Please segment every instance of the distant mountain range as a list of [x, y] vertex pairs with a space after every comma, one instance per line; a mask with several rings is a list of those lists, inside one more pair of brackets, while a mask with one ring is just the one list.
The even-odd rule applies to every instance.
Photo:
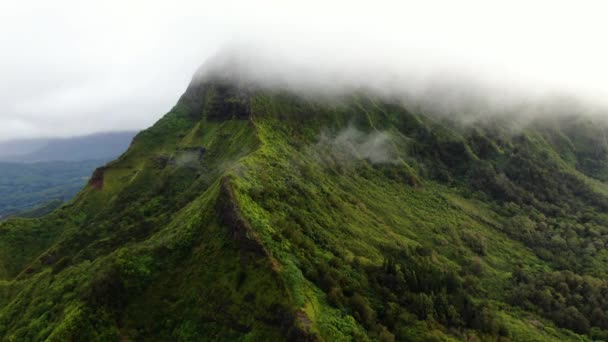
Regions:
[[0, 143], [0, 218], [8, 216], [37, 216], [48, 212], [62, 203], [71, 199], [86, 183], [95, 168], [103, 165], [126, 151], [136, 132], [112, 132], [69, 138], [17, 140]]
[[101, 133], [90, 135], [66, 138], [48, 138], [16, 140], [0, 142], [0, 161], [11, 162], [29, 162], [70, 161], [77, 161], [107, 159], [111, 159], [116, 157], [127, 149], [136, 132], [132, 131], [126, 131], [124, 132], [115, 132]]
[[24, 212], [40, 206], [45, 206], [52, 201], [62, 203], [71, 199], [82, 187], [87, 181], [95, 168], [106, 163], [110, 159], [96, 159], [94, 160], [65, 162], [61, 161], [26, 163], [0, 162], [0, 218], [8, 216], [20, 216]]

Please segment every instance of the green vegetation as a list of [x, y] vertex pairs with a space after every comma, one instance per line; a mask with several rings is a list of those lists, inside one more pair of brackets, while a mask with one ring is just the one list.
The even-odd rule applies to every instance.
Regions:
[[0, 224], [0, 335], [9, 340], [182, 340], [316, 340], [533, 341], [606, 339], [608, 335], [607, 298], [608, 187], [605, 182], [606, 146], [596, 139], [597, 127], [607, 127], [601, 122], [588, 123], [585, 118], [546, 118], [521, 125], [496, 118], [465, 126], [455, 118], [447, 119], [358, 94], [336, 103], [306, 100], [289, 94], [247, 90], [217, 82], [193, 84], [172, 111], [154, 126], [138, 135], [127, 153], [96, 172], [72, 202], [39, 219], [12, 219]]

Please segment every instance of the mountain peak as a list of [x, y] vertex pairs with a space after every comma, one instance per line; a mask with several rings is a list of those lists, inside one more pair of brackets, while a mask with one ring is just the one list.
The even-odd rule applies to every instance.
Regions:
[[228, 340], [235, 339], [313, 341], [318, 340], [372, 340], [451, 339], [576, 340], [608, 337], [603, 310], [608, 309], [608, 286], [603, 280], [608, 273], [602, 249], [608, 242], [608, 218], [603, 214], [608, 206], [608, 151], [601, 132], [608, 127], [584, 121], [537, 121], [509, 133], [491, 120], [483, 125], [447, 120], [413, 106], [364, 92], [344, 99], [339, 105], [313, 97], [305, 98], [252, 88], [248, 77], [232, 77], [236, 70], [223, 75], [218, 68], [211, 74], [200, 70], [176, 106], [155, 125], [139, 134], [125, 154], [98, 171], [74, 201], [41, 219], [0, 222], [0, 335], [20, 340]]

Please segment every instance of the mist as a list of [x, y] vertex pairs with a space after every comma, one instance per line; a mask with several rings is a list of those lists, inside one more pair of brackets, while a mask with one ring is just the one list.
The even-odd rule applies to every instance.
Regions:
[[329, 101], [335, 104], [351, 99], [351, 95], [363, 94], [379, 100], [402, 105], [407, 109], [442, 119], [454, 120], [461, 124], [472, 124], [496, 117], [511, 119], [513, 128], [519, 128], [537, 119], [571, 116], [581, 116], [601, 120], [608, 120], [607, 102], [589, 95], [552, 87], [543, 87], [531, 82], [524, 87], [518, 85], [507, 77], [500, 79], [468, 72], [466, 68], [453, 67], [442, 69], [434, 69], [425, 62], [414, 64], [399, 62], [392, 64], [376, 64], [367, 56], [356, 54], [348, 60], [320, 59], [293, 59], [290, 54], [301, 56], [306, 51], [289, 50], [286, 46], [262, 48], [264, 43], [238, 42], [221, 49], [204, 63], [193, 76], [193, 84], [218, 81], [234, 83], [244, 89], [287, 92], [315, 101]]
[[392, 98], [407, 99], [409, 104], [419, 102], [431, 111], [445, 114], [474, 110], [476, 115], [522, 111], [533, 113], [554, 111], [545, 107], [557, 98], [573, 98], [577, 108], [602, 116], [608, 96], [605, 81], [608, 77], [608, 50], [603, 43], [608, 24], [603, 17], [605, 10], [601, 1], [587, 3], [539, 1], [532, 3], [520, 1], [499, 4], [482, 1], [440, 2], [395, 2], [311, 1], [301, 4], [272, 1], [255, 2], [233, 1], [120, 2], [112, 0], [96, 4], [59, 0], [51, 4], [41, 1], [5, 2], [0, 5], [0, 74], [0, 140], [29, 137], [79, 135], [103, 131], [141, 129], [151, 125], [174, 105], [197, 69], [199, 76], [208, 75], [209, 67], [225, 76], [236, 73], [229, 66], [239, 65], [249, 81], [269, 87], [278, 87], [311, 95], [332, 95], [361, 90]]
[[319, 136], [318, 141], [309, 151], [312, 155], [324, 164], [330, 165], [336, 163], [342, 166], [348, 166], [359, 160], [366, 160], [374, 164], [398, 163], [398, 157], [394, 146], [392, 145], [390, 133], [383, 131], [374, 131], [367, 133], [359, 130], [350, 124], [349, 126], [334, 134], [325, 131]]

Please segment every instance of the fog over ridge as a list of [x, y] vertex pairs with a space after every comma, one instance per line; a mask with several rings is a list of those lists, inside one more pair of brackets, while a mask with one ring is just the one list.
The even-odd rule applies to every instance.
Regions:
[[580, 115], [601, 119], [608, 119], [608, 108], [605, 103], [596, 99], [549, 87], [540, 87], [532, 82], [525, 86], [505, 80], [494, 79], [475, 74], [464, 67], [453, 66], [434, 69], [434, 65], [398, 63], [394, 65], [366, 63], [356, 58], [346, 61], [294, 60], [281, 53], [280, 49], [260, 49], [250, 44], [230, 46], [220, 50], [199, 67], [192, 80], [193, 84], [216, 81], [231, 82], [247, 88], [291, 92], [295, 94], [322, 100], [340, 99], [352, 94], [365, 94], [389, 101], [400, 103], [410, 108], [416, 108], [428, 114], [468, 120], [472, 123], [478, 118], [497, 116], [516, 116], [520, 119]]

